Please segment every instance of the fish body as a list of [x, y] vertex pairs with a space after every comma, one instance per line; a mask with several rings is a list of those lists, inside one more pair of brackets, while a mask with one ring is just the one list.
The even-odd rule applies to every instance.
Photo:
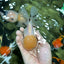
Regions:
[[34, 35], [34, 31], [32, 23], [32, 20], [28, 22], [27, 26], [24, 31], [24, 37], [28, 35]]
[[28, 26], [27, 24], [27, 28], [25, 28], [24, 33], [24, 40], [23, 47], [27, 50], [29, 51], [33, 49], [37, 46], [37, 40], [34, 34], [33, 26], [32, 25], [32, 21], [29, 21]]

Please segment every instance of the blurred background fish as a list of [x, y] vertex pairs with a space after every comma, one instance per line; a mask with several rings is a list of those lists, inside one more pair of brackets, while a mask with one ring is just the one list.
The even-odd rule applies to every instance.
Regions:
[[[18, 26], [20, 26], [23, 22], [23, 24], [27, 25], [28, 22], [26, 22], [30, 20], [28, 19], [31, 19], [34, 26], [38, 26], [37, 25], [41, 26], [40, 23], [40, 22], [37, 17], [38, 13], [38, 9], [36, 7], [32, 6], [29, 14], [28, 13], [25, 8], [26, 7], [20, 7], [18, 18], [18, 20], [21, 22], [18, 22]], [[21, 16], [20, 17], [20, 15], [21, 15]]]
[[64, 64], [64, 60], [61, 59], [56, 57], [52, 57], [52, 64]]
[[32, 19], [33, 25], [38, 26], [36, 25], [42, 26], [40, 25], [40, 21], [39, 21], [37, 16], [38, 14], [38, 9], [36, 7], [32, 6], [31, 9], [30, 14], [28, 14], [25, 8], [26, 7], [20, 7], [20, 9], [18, 13], [16, 11], [12, 10], [8, 10], [4, 11], [5, 10], [0, 9], [0, 14], [2, 18], [3, 19], [7, 21], [8, 22], [14, 23], [17, 22], [18, 23], [17, 26], [19, 27], [23, 25], [21, 24], [27, 25], [27, 21], [30, 19], [28, 18]]
[[2, 30], [2, 34], [0, 31], [0, 40], [1, 40], [0, 45], [0, 54], [2, 55], [6, 53], [6, 55], [10, 54], [11, 51], [9, 50], [9, 46], [11, 42], [8, 38], [7, 39], [6, 32], [1, 28], [3, 27], [0, 27], [1, 31], [0, 29], [1, 32]]
[[56, 39], [52, 41], [52, 46], [53, 44], [54, 48], [59, 48], [63, 46], [64, 46], [64, 35], [59, 36], [57, 39]]

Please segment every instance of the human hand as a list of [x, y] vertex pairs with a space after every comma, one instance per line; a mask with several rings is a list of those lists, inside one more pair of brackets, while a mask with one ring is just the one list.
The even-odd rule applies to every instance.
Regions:
[[37, 48], [32, 49], [34, 50], [28, 51], [25, 49], [24, 48], [22, 44], [23, 42], [23, 37], [24, 39], [23, 34], [24, 28], [21, 27], [20, 30], [16, 31], [16, 36], [17, 34], [16, 38], [16, 42], [19, 48], [23, 58], [25, 64], [52, 64], [52, 59], [50, 46], [46, 41], [40, 34], [38, 30], [37, 32], [36, 30], [35, 35], [37, 37], [38, 41], [37, 43], [39, 44], [35, 47]]

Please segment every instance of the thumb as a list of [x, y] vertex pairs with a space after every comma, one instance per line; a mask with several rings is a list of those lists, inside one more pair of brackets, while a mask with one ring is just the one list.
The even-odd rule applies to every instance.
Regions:
[[38, 46], [38, 58], [40, 62], [40, 64], [52, 64], [52, 58], [50, 46], [47, 42], [44, 44], [39, 43], [41, 44]]
[[40, 64], [52, 64], [52, 57], [51, 52], [51, 48], [48, 42], [46, 42], [46, 41], [41, 35], [38, 30], [37, 32], [36, 30], [36, 34], [38, 41], [38, 54], [37, 52], [38, 56], [37, 54], [38, 58], [39, 62], [40, 60]]

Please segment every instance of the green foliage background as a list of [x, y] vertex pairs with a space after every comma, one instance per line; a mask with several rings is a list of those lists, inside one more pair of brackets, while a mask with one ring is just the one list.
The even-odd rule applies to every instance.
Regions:
[[[20, 6], [25, 4], [26, 5], [26, 9], [29, 14], [30, 14], [30, 10], [32, 6], [35, 6], [38, 10], [39, 14], [41, 14], [41, 18], [43, 18], [39, 21], [41, 22], [35, 22], [37, 23], [35, 24], [40, 26], [40, 28], [37, 28], [45, 39], [45, 36], [48, 43], [49, 42], [51, 46], [52, 40], [53, 40], [60, 36], [60, 31], [59, 30], [64, 24], [64, 17], [63, 20], [60, 16], [58, 11], [56, 11], [56, 8], [59, 8], [63, 6], [64, 1], [62, 0], [10, 0], [9, 4], [10, 3], [16, 2], [16, 4], [13, 9], [14, 10], [17, 12], [19, 11], [20, 7]], [[16, 30], [18, 30], [17, 25], [16, 27], [16, 23], [8, 23], [2, 22], [2, 18], [0, 18], [0, 23], [4, 24], [3, 25], [2, 29], [4, 30], [5, 28], [7, 30], [8, 36], [7, 37], [11, 40], [15, 40], [16, 34]], [[11, 64], [24, 64], [22, 58], [22, 57], [18, 48], [17, 46], [16, 49], [15, 49], [13, 54], [12, 55], [12, 59], [10, 61]], [[63, 51], [60, 47], [57, 51], [53, 51], [52, 55], [55, 56], [56, 55], [60, 58], [64, 60], [64, 49]], [[46, 23], [44, 22], [43, 22], [43, 20], [46, 20], [49, 25], [49, 28], [51, 29], [47, 30], [47, 28], [45, 27]], [[50, 19], [55, 19], [58, 24], [58, 27], [57, 25], [55, 26], [54, 27], [55, 22], [52, 20]], [[6, 10], [9, 10], [9, 5], [7, 5], [3, 8]], [[46, 5], [50, 4], [49, 5], [49, 6]], [[55, 6], [57, 7], [54, 7]], [[44, 18], [45, 17], [47, 18]]]

